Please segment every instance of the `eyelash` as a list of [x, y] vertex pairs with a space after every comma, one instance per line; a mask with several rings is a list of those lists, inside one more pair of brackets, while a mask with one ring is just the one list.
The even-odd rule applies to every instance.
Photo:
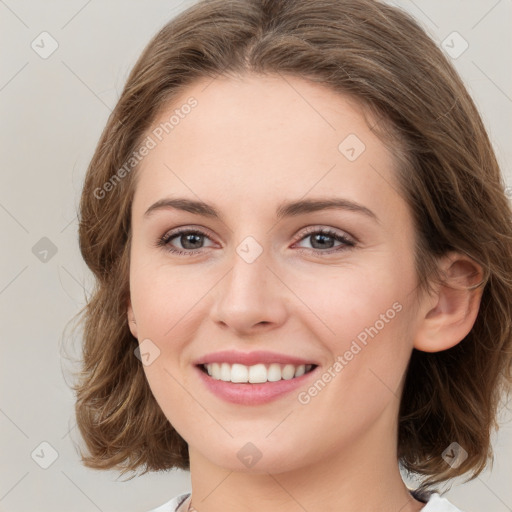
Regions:
[[[355, 241], [329, 228], [320, 229], [317, 227], [311, 227], [302, 236], [296, 239], [293, 243], [299, 242], [308, 237], [315, 234], [319, 234], [326, 235], [346, 245], [326, 250], [302, 248], [298, 249], [301, 252], [312, 252], [319, 255], [323, 255], [335, 253], [339, 253], [343, 251], [348, 250], [356, 246]], [[157, 240], [156, 246], [161, 247], [170, 252], [182, 256], [193, 256], [201, 252], [204, 248], [192, 250], [183, 250], [170, 247], [170, 241], [182, 235], [191, 234], [202, 236], [209, 238], [207, 234], [201, 230], [187, 229], [183, 229], [168, 233]]]

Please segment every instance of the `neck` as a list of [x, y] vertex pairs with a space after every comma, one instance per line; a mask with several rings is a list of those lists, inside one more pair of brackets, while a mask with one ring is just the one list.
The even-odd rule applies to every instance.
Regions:
[[340, 450], [334, 450], [331, 455], [306, 466], [279, 473], [265, 472], [238, 472], [217, 466], [190, 447], [189, 451], [192, 489], [192, 506], [199, 512], [232, 512], [243, 510], [249, 512], [276, 510], [283, 512], [300, 512], [316, 510], [342, 510], [346, 512], [372, 511], [385, 512], [418, 512], [425, 506], [411, 496], [401, 477], [396, 456], [396, 444], [389, 439], [396, 439], [396, 407], [389, 407], [364, 435], [355, 442], [349, 443]]

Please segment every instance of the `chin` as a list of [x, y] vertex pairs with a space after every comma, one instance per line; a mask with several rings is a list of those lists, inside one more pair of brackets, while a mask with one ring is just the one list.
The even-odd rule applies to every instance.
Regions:
[[268, 440], [239, 441], [235, 439], [225, 445], [216, 445], [215, 451], [211, 451], [211, 443], [204, 451], [200, 451], [203, 457], [209, 460], [212, 464], [230, 471], [242, 473], [265, 474], [269, 473], [276, 474], [296, 470], [313, 463], [313, 453], [310, 458], [307, 453], [297, 451], [297, 447], [302, 445], [298, 442], [293, 442], [289, 437], [290, 444], [284, 447], [280, 441], [272, 442]]

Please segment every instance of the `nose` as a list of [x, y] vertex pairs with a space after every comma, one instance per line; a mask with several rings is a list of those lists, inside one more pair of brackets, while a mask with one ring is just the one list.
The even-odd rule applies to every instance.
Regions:
[[253, 262], [243, 254], [234, 251], [231, 268], [214, 289], [215, 298], [211, 313], [213, 320], [223, 329], [230, 329], [238, 336], [260, 333], [264, 330], [276, 329], [284, 323], [288, 314], [287, 307], [290, 301], [291, 292], [283, 282], [283, 278], [273, 268], [271, 259], [264, 250]]

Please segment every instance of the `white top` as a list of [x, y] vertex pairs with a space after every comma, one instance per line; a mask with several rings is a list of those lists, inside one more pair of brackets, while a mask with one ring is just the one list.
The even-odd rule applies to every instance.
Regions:
[[[463, 512], [452, 504], [445, 498], [441, 497], [438, 493], [432, 493], [428, 501], [421, 510], [421, 512]], [[186, 512], [190, 501], [191, 493], [184, 493], [157, 507], [148, 511], [149, 512]]]

